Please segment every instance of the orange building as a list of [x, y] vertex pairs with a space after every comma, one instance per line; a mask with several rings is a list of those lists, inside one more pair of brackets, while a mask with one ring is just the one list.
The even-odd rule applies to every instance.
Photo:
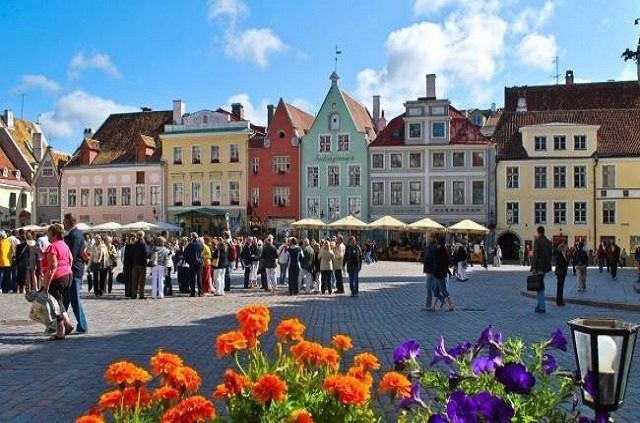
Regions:
[[299, 145], [302, 138], [312, 125], [314, 117], [281, 99], [276, 107], [268, 105], [268, 129], [265, 137], [253, 137], [249, 142], [249, 166], [248, 189], [249, 199], [248, 210], [250, 227], [255, 232], [267, 231], [277, 235], [279, 230], [284, 228], [300, 217], [300, 187]]

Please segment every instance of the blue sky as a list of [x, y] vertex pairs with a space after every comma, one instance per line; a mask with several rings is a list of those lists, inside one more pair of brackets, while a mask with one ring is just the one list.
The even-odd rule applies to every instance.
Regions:
[[456, 108], [489, 107], [492, 102], [502, 105], [504, 86], [544, 84], [554, 82], [555, 66], [551, 59], [558, 55], [560, 73], [573, 68], [577, 82], [634, 79], [635, 66], [620, 59], [621, 51], [637, 43], [640, 26], [633, 26], [633, 19], [640, 16], [640, 3], [636, 0], [402, 0], [387, 1], [339, 0], [314, 1], [186, 0], [85, 1], [75, 0], [4, 0], [0, 17], [2, 52], [0, 59], [0, 107], [12, 109], [19, 118], [24, 94], [24, 118], [40, 122], [50, 143], [62, 150], [73, 151], [80, 142], [84, 126], [97, 128], [109, 113], [136, 110], [142, 106], [170, 110], [173, 98], [185, 100], [188, 111], [226, 107], [235, 100], [244, 103], [246, 116], [260, 124], [266, 120], [266, 106], [282, 97], [314, 115], [328, 90], [336, 45], [342, 51], [338, 63], [341, 87], [352, 93], [371, 109], [371, 95], [380, 94], [388, 119], [402, 112], [402, 102], [425, 94], [424, 74], [437, 73], [437, 97], [449, 97]]

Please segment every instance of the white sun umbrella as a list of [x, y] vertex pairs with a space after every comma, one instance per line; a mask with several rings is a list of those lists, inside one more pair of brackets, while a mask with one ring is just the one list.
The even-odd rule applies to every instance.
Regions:
[[296, 229], [309, 229], [318, 230], [323, 229], [327, 226], [324, 222], [318, 219], [310, 218], [306, 218], [297, 221], [290, 224], [289, 227]]
[[368, 230], [368, 224], [360, 220], [353, 216], [349, 215], [336, 221], [331, 223], [332, 224], [327, 225], [327, 228], [332, 229], [355, 230]]
[[447, 228], [448, 232], [459, 232], [473, 234], [485, 234], [489, 233], [489, 229], [469, 219], [465, 219]]
[[127, 224], [122, 227], [123, 229], [132, 230], [140, 230], [147, 231], [156, 230], [157, 226], [151, 223], [150, 223], [143, 221], [140, 221], [128, 224]]
[[28, 225], [26, 226], [25, 226], [18, 228], [19, 230], [30, 231], [39, 231], [48, 229], [49, 225], [42, 225], [44, 226], [36, 225]]
[[165, 230], [169, 232], [179, 232], [183, 229], [181, 227], [167, 222], [157, 222], [155, 225], [157, 230]]
[[83, 231], [86, 231], [91, 229], [91, 226], [85, 223], [81, 222], [80, 222], [76, 224], [76, 228]]
[[410, 224], [406, 226], [406, 229], [410, 231], [420, 232], [437, 231], [444, 231], [445, 227], [437, 222], [429, 218], [425, 218]]
[[391, 216], [384, 216], [368, 224], [369, 229], [373, 229], [394, 230], [404, 230], [406, 225], [406, 224], [395, 218]]
[[123, 228], [121, 224], [114, 222], [105, 222], [107, 223], [100, 224], [92, 227], [90, 231], [106, 231], [104, 232], [116, 231], [120, 230]]

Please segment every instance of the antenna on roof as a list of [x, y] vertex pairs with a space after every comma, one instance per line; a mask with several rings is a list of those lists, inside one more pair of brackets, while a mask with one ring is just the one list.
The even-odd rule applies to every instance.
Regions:
[[334, 65], [334, 72], [337, 73], [337, 69], [338, 55], [342, 54], [342, 51], [338, 49], [338, 46], [335, 47]]
[[23, 119], [24, 105], [25, 96], [27, 95], [26, 93], [22, 93], [20, 94], [21, 98], [21, 110], [20, 119]]
[[558, 85], [560, 76], [561, 76], [559, 72], [559, 63], [558, 56], [555, 56], [552, 62], [555, 63], [555, 69], [556, 67], [555, 75], [552, 75], [552, 77], [555, 77], [556, 81], [556, 85]]

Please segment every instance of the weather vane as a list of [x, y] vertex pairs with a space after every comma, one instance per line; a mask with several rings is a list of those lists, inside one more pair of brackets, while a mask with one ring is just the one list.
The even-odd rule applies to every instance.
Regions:
[[338, 46], [335, 47], [334, 65], [334, 72], [337, 73], [337, 69], [338, 55], [342, 54], [342, 51], [338, 49]]

